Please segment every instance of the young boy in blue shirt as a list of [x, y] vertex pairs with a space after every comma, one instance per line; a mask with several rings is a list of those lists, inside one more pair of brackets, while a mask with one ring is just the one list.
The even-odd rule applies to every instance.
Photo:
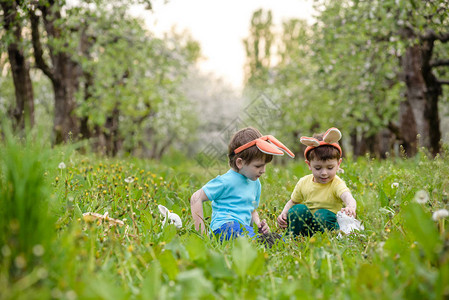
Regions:
[[259, 205], [261, 190], [261, 184], [259, 179], [265, 172], [266, 164], [272, 161], [273, 155], [282, 155], [286, 152], [290, 157], [294, 157], [293, 153], [273, 136], [264, 136], [255, 128], [249, 127], [238, 131], [232, 138], [228, 146], [228, 154], [229, 164], [231, 168], [228, 172], [213, 179], [193, 194], [190, 200], [192, 216], [194, 221], [195, 229], [203, 233], [206, 227], [204, 223], [202, 201], [212, 201], [212, 215], [210, 227], [215, 235], [220, 235], [221, 240], [227, 240], [246, 233], [250, 238], [255, 236], [252, 223], [257, 226], [259, 233], [265, 234], [269, 232], [269, 228], [265, 220], [260, 220], [256, 209]]
[[341, 163], [342, 150], [338, 143], [341, 137], [340, 131], [336, 128], [330, 128], [326, 133], [309, 137], [301, 137], [301, 143], [307, 145], [304, 155], [308, 166], [312, 173], [301, 178], [296, 185], [290, 199], [277, 219], [278, 225], [282, 228], [288, 228], [288, 233], [295, 235], [312, 235], [316, 232], [323, 232], [325, 229], [330, 230], [338, 230], [339, 226], [337, 221], [336, 214], [340, 210], [349, 216], [356, 217], [356, 202], [343, 180], [336, 175]]

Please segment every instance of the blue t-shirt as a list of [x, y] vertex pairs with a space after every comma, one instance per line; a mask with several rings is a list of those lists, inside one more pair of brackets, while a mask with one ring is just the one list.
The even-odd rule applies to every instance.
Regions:
[[228, 172], [211, 180], [205, 185], [202, 188], [208, 198], [212, 203], [212, 215], [211, 228], [213, 232], [226, 222], [236, 221], [245, 226], [249, 226], [251, 222], [251, 214], [259, 205], [261, 190], [261, 185], [259, 179], [253, 181], [231, 169]]

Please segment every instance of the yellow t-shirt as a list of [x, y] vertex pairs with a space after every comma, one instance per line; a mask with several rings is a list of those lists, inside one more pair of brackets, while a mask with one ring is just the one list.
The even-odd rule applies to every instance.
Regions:
[[292, 201], [296, 204], [305, 204], [313, 213], [318, 209], [327, 209], [335, 213], [341, 210], [343, 203], [340, 197], [345, 191], [349, 191], [344, 181], [337, 176], [330, 182], [323, 184], [314, 182], [312, 173], [301, 178], [296, 185], [291, 197]]

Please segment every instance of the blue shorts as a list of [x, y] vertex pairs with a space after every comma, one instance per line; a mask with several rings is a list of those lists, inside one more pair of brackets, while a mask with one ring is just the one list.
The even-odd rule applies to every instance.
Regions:
[[232, 239], [242, 235], [245, 235], [251, 238], [255, 237], [255, 235], [254, 230], [252, 226], [247, 226], [243, 225], [236, 221], [231, 221], [233, 222], [228, 222], [223, 224], [220, 228], [213, 231], [214, 235], [219, 235], [220, 239], [220, 241]]

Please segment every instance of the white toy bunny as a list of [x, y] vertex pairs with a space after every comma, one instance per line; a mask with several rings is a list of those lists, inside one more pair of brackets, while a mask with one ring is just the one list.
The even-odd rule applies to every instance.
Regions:
[[341, 212], [337, 212], [337, 221], [340, 227], [340, 230], [346, 234], [348, 234], [356, 230], [359, 231], [364, 230], [364, 227], [359, 220], [356, 219], [347, 215], [343, 212], [339, 211]]
[[171, 213], [166, 207], [162, 205], [158, 205], [158, 208], [160, 212], [164, 217], [164, 218], [162, 222], [162, 227], [164, 227], [167, 219], [168, 219], [168, 224], [174, 224], [179, 230], [182, 226], [182, 221], [180, 217], [176, 214], [175, 213]]

